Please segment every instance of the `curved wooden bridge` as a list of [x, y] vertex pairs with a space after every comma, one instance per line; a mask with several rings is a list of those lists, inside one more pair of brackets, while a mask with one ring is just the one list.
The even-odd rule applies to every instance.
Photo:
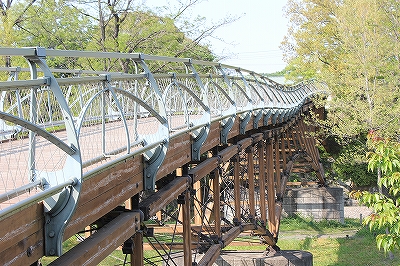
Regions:
[[[55, 256], [52, 265], [96, 265], [121, 246], [123, 254], [130, 254], [129, 265], [181, 265], [178, 259], [186, 265], [212, 265], [223, 249], [242, 233], [247, 231], [259, 237], [263, 245], [272, 250], [278, 249], [279, 227], [283, 199], [290, 174], [294, 171], [312, 171], [315, 181], [323, 185], [325, 180], [315, 139], [308, 133], [316, 131], [310, 120], [311, 114], [323, 116], [324, 109], [315, 107], [312, 100], [315, 95], [324, 92], [324, 86], [315, 82], [302, 83], [292, 86], [283, 86], [255, 72], [217, 63], [180, 58], [157, 57], [153, 55], [47, 50], [39, 48], [0, 48], [0, 54], [18, 62], [18, 67], [1, 68], [3, 80], [0, 84], [0, 245], [0, 265], [29, 265], [37, 263], [43, 256]], [[62, 243], [75, 235], [79, 237], [81, 242], [68, 251], [63, 252]], [[52, 68], [56, 65], [68, 67]]]

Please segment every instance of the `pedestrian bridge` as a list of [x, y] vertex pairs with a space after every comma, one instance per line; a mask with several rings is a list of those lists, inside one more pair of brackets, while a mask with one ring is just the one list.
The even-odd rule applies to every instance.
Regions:
[[[305, 82], [290, 86], [281, 85], [266, 77], [248, 70], [213, 62], [139, 54], [49, 50], [38, 48], [0, 48], [0, 54], [13, 66], [0, 68], [0, 265], [35, 265], [43, 256], [54, 257], [53, 265], [97, 265], [122, 245], [121, 253], [131, 255], [125, 260], [132, 265], [193, 265], [212, 265], [222, 250], [243, 232], [250, 232], [261, 239], [261, 244], [273, 250], [278, 248], [279, 225], [286, 185], [292, 172], [308, 171], [315, 182], [323, 185], [325, 180], [315, 139], [307, 132], [315, 132], [315, 126], [309, 122], [313, 114], [322, 117], [324, 110], [314, 106], [313, 99], [324, 93], [324, 85], [313, 81]], [[63, 241], [76, 238], [73, 249], [63, 251]]]

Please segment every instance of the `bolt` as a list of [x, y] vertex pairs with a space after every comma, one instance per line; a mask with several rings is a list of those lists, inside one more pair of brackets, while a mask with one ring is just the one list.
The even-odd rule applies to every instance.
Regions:
[[32, 254], [33, 249], [30, 245], [30, 247], [28, 247], [27, 251], [27, 255], [29, 258]]
[[55, 232], [54, 231], [50, 231], [49, 233], [49, 237], [52, 238], [55, 236]]
[[50, 248], [49, 253], [51, 256], [55, 255], [55, 250], [54, 249], [51, 249]]

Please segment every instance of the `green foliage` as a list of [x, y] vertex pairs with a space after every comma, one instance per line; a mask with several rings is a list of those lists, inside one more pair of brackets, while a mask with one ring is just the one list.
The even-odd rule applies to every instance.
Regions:
[[289, 77], [296, 80], [311, 77], [322, 80], [327, 84], [331, 94], [327, 99], [326, 104], [328, 112], [328, 120], [320, 122], [327, 134], [331, 134], [340, 138], [352, 138], [375, 128], [385, 131], [385, 135], [394, 136], [398, 133], [400, 106], [398, 101], [400, 94], [398, 83], [400, 71], [398, 71], [399, 59], [397, 52], [400, 47], [400, 23], [398, 19], [400, 15], [400, 2], [393, 0], [378, 1], [362, 0], [328, 1], [322, 0], [289, 0], [286, 11], [291, 23], [288, 33], [282, 45], [288, 64]]
[[385, 233], [379, 234], [376, 238], [378, 248], [382, 249], [386, 252], [400, 248], [400, 199], [399, 195], [400, 187], [400, 165], [399, 161], [400, 155], [400, 143], [379, 137], [375, 131], [371, 131], [368, 136], [368, 145], [373, 150], [368, 153], [369, 162], [368, 167], [371, 171], [378, 170], [378, 173], [382, 173], [383, 177], [377, 182], [380, 187], [388, 188], [387, 193], [377, 193], [361, 192], [357, 191], [353, 193], [353, 196], [361, 200], [366, 206], [371, 207], [375, 212], [366, 218], [364, 222], [368, 225], [371, 230], [380, 229], [386, 229]]
[[[30, 47], [39, 46], [51, 49], [76, 50], [89, 50], [128, 53], [143, 53], [175, 57], [186, 57], [211, 61], [215, 59], [214, 55], [206, 44], [201, 44], [203, 39], [210, 36], [217, 28], [234, 20], [228, 20], [209, 29], [203, 28], [205, 18], [191, 21], [190, 27], [198, 30], [187, 32], [187, 26], [176, 27], [177, 18], [182, 16], [195, 3], [183, 3], [179, 16], [162, 15], [151, 11], [133, 1], [113, 1], [106, 3], [102, 1], [30, 0], [7, 1], [0, 15], [0, 46]], [[87, 68], [95, 70], [120, 71], [130, 73], [135, 72], [135, 66], [131, 60], [120, 59], [116, 60], [109, 59], [105, 60], [64, 58], [46, 58], [50, 67], [65, 68]], [[23, 58], [12, 57], [13, 63], [10, 58], [3, 59], [6, 66], [26, 66]], [[169, 66], [161, 65], [150, 66], [156, 71]]]

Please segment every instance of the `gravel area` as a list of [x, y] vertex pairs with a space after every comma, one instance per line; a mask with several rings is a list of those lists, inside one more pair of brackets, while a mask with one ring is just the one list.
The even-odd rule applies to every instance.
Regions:
[[372, 211], [372, 210], [364, 206], [345, 206], [344, 209], [344, 217], [347, 218], [354, 218], [356, 219], [362, 217], [360, 218], [364, 218], [373, 212]]

